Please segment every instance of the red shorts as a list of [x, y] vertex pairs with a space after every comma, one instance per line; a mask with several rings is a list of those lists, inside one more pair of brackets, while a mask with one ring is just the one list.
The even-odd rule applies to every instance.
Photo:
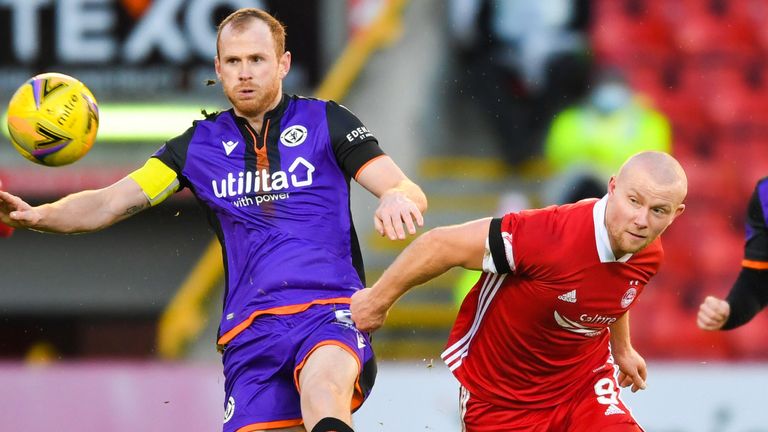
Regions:
[[612, 367], [607, 367], [602, 371], [598, 372], [566, 402], [551, 408], [539, 409], [515, 409], [494, 405], [473, 397], [465, 387], [460, 388], [460, 406], [463, 425], [462, 430], [466, 432], [588, 432], [596, 431], [625, 432], [643, 432], [632, 416], [628, 408], [619, 397], [620, 388], [617, 383]]

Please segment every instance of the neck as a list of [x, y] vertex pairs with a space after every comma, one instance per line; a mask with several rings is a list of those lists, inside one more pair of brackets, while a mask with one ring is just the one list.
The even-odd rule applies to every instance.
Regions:
[[248, 123], [254, 131], [259, 132], [263, 124], [264, 117], [264, 113], [254, 116], [244, 116], [238, 113], [235, 114], [246, 119]]
[[609, 198], [606, 203], [605, 213], [603, 223], [605, 227], [607, 234], [608, 240], [610, 247], [615, 259], [619, 259], [627, 253], [620, 250], [618, 246], [616, 241], [608, 228], [607, 220], [608, 220], [612, 210], [612, 203]]
[[262, 126], [264, 122], [264, 118], [267, 113], [277, 107], [282, 99], [282, 93], [281, 88], [272, 102], [268, 105], [266, 109], [254, 115], [245, 115], [237, 110], [235, 107], [235, 112], [238, 116], [246, 119], [254, 131], [261, 131]]
[[625, 255], [628, 253], [620, 250], [618, 250], [614, 245], [613, 247], [613, 243], [611, 240], [611, 248], [614, 255], [614, 258], [617, 260], [621, 258]]

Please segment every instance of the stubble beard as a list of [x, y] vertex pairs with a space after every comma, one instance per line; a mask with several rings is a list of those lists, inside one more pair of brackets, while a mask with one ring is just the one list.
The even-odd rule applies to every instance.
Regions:
[[634, 254], [642, 250], [650, 244], [650, 239], [646, 238], [642, 240], [635, 240], [630, 233], [626, 233], [629, 238], [625, 242], [625, 253], [629, 253]]
[[[279, 91], [279, 87], [278, 82], [273, 82], [267, 87], [256, 89], [257, 94], [255, 98], [249, 100], [241, 101], [237, 100], [226, 88], [224, 91], [225, 95], [239, 115], [246, 117], [253, 117], [262, 115], [268, 111], [276, 98]], [[231, 92], [236, 93], [233, 88]]]
[[620, 254], [615, 257], [617, 259], [628, 253], [633, 254], [643, 249], [650, 242], [644, 241], [638, 247], [638, 243], [632, 241], [632, 235], [628, 232], [621, 230], [614, 231], [609, 228], [608, 232], [612, 247], [614, 243], [620, 250]]

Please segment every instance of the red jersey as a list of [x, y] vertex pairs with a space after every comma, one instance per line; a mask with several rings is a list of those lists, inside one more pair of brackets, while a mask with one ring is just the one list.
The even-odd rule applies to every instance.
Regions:
[[566, 402], [592, 371], [611, 366], [608, 327], [625, 313], [658, 269], [664, 253], [659, 238], [637, 253], [614, 258], [605, 224], [606, 198], [585, 200], [572, 204], [508, 214], [492, 221], [483, 264], [484, 273], [464, 300], [442, 356], [451, 371], [471, 394], [492, 404], [513, 408], [545, 408]]

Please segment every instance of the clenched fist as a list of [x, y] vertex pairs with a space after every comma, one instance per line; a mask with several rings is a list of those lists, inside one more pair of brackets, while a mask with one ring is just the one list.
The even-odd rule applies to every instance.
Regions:
[[720, 330], [728, 319], [730, 312], [730, 306], [728, 302], [713, 296], [707, 296], [700, 306], [697, 318], [697, 324], [700, 329], [710, 331]]

